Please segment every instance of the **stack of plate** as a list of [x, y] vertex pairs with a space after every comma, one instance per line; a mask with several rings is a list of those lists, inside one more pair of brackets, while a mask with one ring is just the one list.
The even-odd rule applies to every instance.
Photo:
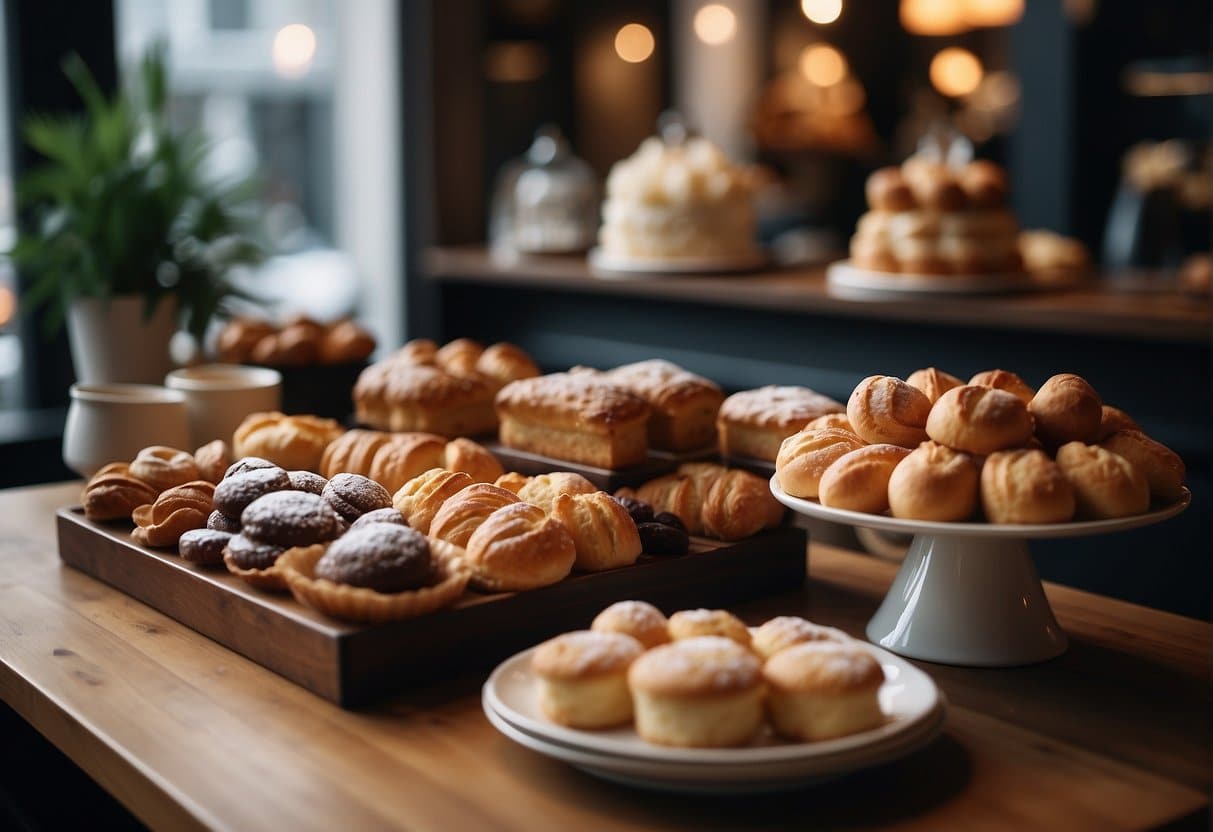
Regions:
[[608, 780], [654, 790], [697, 793], [738, 793], [789, 789], [833, 778], [859, 769], [889, 762], [923, 747], [939, 733], [945, 720], [946, 701], [929, 676], [909, 663], [884, 650], [864, 644], [882, 664], [887, 678], [880, 692], [880, 703], [889, 720], [877, 729], [834, 740], [811, 743], [786, 743], [766, 734], [747, 747], [731, 749], [699, 749], [660, 747], [643, 741], [630, 727], [606, 731], [582, 731], [554, 724], [541, 714], [538, 703], [538, 681], [529, 666], [533, 649], [516, 655], [499, 665], [483, 687], [482, 704], [489, 721], [506, 737], [528, 748]]

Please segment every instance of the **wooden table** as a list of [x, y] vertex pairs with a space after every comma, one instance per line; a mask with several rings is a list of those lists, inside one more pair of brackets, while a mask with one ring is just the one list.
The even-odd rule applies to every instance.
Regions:
[[[976, 670], [924, 665], [946, 692], [952, 705], [942, 738], [906, 760], [802, 792], [753, 798], [682, 797], [645, 793], [607, 784], [519, 747], [494, 732], [480, 712], [478, 677], [417, 691], [363, 712], [343, 711], [57, 561], [52, 510], [75, 500], [77, 484], [0, 491], [0, 696], [143, 821], [158, 828], [409, 829], [567, 829], [850, 826], [931, 829], [1014, 828], [1103, 829], [1148, 827], [1207, 810], [1210, 785], [1209, 625], [1052, 585], [1048, 595], [1073, 642], [1068, 654], [1045, 665], [1013, 670]], [[780, 613], [799, 613], [859, 634], [895, 571], [890, 563], [816, 545], [810, 553], [811, 587], [739, 608], [751, 622]]]

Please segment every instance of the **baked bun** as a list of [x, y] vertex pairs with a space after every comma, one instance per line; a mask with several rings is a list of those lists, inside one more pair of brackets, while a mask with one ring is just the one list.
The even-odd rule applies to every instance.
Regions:
[[912, 157], [902, 165], [902, 174], [914, 195], [916, 202], [921, 206], [934, 212], [953, 212], [965, 207], [967, 203], [966, 193], [957, 182], [948, 166], [941, 163], [928, 161], [924, 159]]
[[1057, 447], [1068, 442], [1076, 441], [1086, 443], [1094, 440], [1099, 434], [1102, 416], [1102, 403], [1098, 394], [1082, 377], [1067, 373], [1056, 375], [1047, 380], [1028, 404], [1028, 408], [1036, 422], [1036, 434], [1047, 447]]
[[727, 541], [741, 540], [767, 528], [778, 526], [784, 516], [784, 507], [773, 497], [767, 481], [747, 471], [736, 469], [727, 469], [714, 479], [703, 498], [700, 510], [704, 533], [711, 537]]
[[931, 409], [926, 426], [927, 435], [933, 440], [954, 449], [980, 455], [985, 455], [1007, 448], [1021, 446], [1029, 440], [1033, 433], [1033, 422], [1023, 401], [1007, 391], [986, 387], [968, 385], [954, 388], [943, 394]]
[[1074, 491], [1058, 465], [1040, 450], [1018, 449], [993, 453], [983, 463], [980, 479], [982, 505], [986, 517], [991, 523], [1006, 524], [1037, 524], [1066, 522], [1072, 519], [1076, 508]]
[[868, 178], [865, 189], [868, 205], [875, 210], [893, 212], [907, 211], [918, 207], [913, 193], [903, 177], [900, 167], [890, 166], [874, 171]]
[[497, 478], [493, 484], [516, 494], [531, 480], [531, 477], [517, 472], [506, 472]]
[[464, 487], [445, 501], [432, 520], [429, 529], [429, 536], [442, 540], [465, 549], [473, 532], [497, 509], [520, 501], [516, 495], [504, 489], [485, 483], [474, 483]]
[[739, 618], [724, 610], [694, 609], [676, 612], [670, 617], [667, 627], [671, 640], [677, 640], [707, 636], [718, 636], [727, 638], [746, 648], [750, 647], [752, 639], [748, 628]]
[[839, 413], [829, 413], [816, 418], [806, 424], [803, 430], [815, 430], [823, 428], [837, 428], [854, 434], [855, 432], [848, 419], [844, 411]]
[[257, 457], [267, 460], [287, 470], [304, 470], [319, 472], [324, 451], [330, 443], [345, 431], [335, 420], [306, 415], [288, 416], [279, 412], [252, 413], [242, 421], [233, 436], [233, 453], [236, 458]]
[[972, 206], [976, 208], [985, 209], [999, 208], [1005, 204], [1009, 189], [1007, 177], [1003, 168], [993, 162], [978, 159], [969, 163], [957, 173], [957, 181]]
[[601, 571], [634, 564], [643, 550], [636, 525], [625, 508], [607, 493], [597, 491], [589, 494], [558, 494], [553, 500], [550, 515], [564, 525], [573, 538], [576, 553], [575, 568], [584, 571]]
[[549, 474], [542, 474], [532, 477], [518, 490], [517, 494], [522, 501], [538, 506], [546, 513], [550, 513], [556, 497], [562, 494], [591, 494], [600, 490], [582, 475], [571, 472], [554, 472]]
[[844, 455], [864, 446], [864, 441], [859, 436], [833, 427], [814, 430], [805, 430], [786, 438], [782, 444], [776, 462], [776, 470], [781, 488], [794, 497], [815, 498], [819, 496], [820, 481], [827, 468]]
[[932, 441], [923, 443], [898, 464], [891, 475], [889, 483], [889, 502], [893, 517], [931, 521], [958, 521], [967, 519], [975, 513], [978, 501], [978, 468], [970, 456]]
[[627, 682], [628, 669], [643, 652], [641, 644], [630, 636], [614, 632], [576, 631], [558, 636], [538, 646], [531, 658], [531, 667], [539, 681], [539, 703], [544, 715], [558, 724], [584, 729], [597, 729], [613, 727], [630, 722], [633, 714], [632, 701]]
[[1113, 433], [1100, 443], [1102, 447], [1128, 460], [1146, 477], [1152, 496], [1163, 502], [1172, 502], [1183, 498], [1186, 472], [1185, 465], [1181, 458], [1169, 448], [1147, 436], [1139, 430], [1121, 430]]
[[1028, 385], [1015, 373], [999, 369], [978, 372], [967, 382], [971, 386], [987, 387], [1006, 391], [1013, 394], [1027, 405], [1035, 395], [1036, 391]]
[[399, 363], [417, 365], [431, 365], [435, 363], [435, 358], [438, 351], [438, 346], [433, 340], [422, 338], [409, 340], [397, 352], [390, 356], [388, 360]]
[[1098, 438], [1100, 442], [1118, 431], [1125, 430], [1142, 431], [1137, 422], [1124, 411], [1111, 405], [1104, 404], [1101, 409], [1101, 420]]
[[932, 404], [923, 392], [896, 378], [878, 375], [866, 378], [857, 385], [847, 402], [847, 417], [857, 435], [868, 443], [888, 443], [912, 448], [927, 438], [925, 427]]
[[466, 472], [475, 482], [492, 483], [505, 472], [503, 467], [494, 455], [482, 446], [472, 440], [460, 437], [446, 443], [443, 452], [442, 465], [445, 469]]
[[964, 385], [963, 381], [957, 377], [932, 367], [917, 370], [906, 379], [906, 383], [922, 391], [930, 403], [934, 404], [942, 394], [952, 389]]
[[840, 630], [815, 624], [797, 616], [779, 616], [769, 620], [756, 630], [753, 635], [752, 649], [765, 660], [786, 649], [798, 644], [813, 642], [847, 643], [851, 639]]
[[1086, 445], [1081, 442], [1071, 442], [1059, 447], [1055, 461], [1074, 490], [1079, 515], [1094, 519], [1109, 519], [1143, 513], [1149, 509], [1150, 487], [1147, 478], [1133, 463], [1118, 454], [1101, 447]]
[[89, 481], [82, 492], [81, 501], [86, 518], [96, 521], [129, 520], [133, 511], [140, 506], [153, 503], [159, 493], [152, 486], [130, 475], [128, 463], [112, 463], [103, 467]]
[[369, 475], [374, 457], [379, 448], [392, 439], [392, 435], [384, 432], [358, 429], [352, 429], [342, 434], [329, 443], [322, 454], [318, 473], [329, 478], [338, 473], [348, 472]]
[[129, 475], [147, 484], [158, 492], [201, 479], [200, 472], [192, 454], [185, 451], [165, 446], [149, 446], [140, 450], [129, 466]]
[[478, 342], [469, 338], [460, 338], [449, 342], [436, 351], [433, 362], [441, 369], [453, 375], [463, 377], [477, 374], [476, 363], [484, 351], [484, 347]]
[[201, 479], [216, 484], [222, 480], [227, 470], [233, 462], [231, 451], [227, 443], [221, 439], [216, 439], [194, 450], [193, 458]]
[[539, 368], [525, 351], [511, 343], [499, 342], [488, 347], [477, 358], [475, 368], [478, 373], [491, 379], [500, 387], [513, 381], [540, 375]]
[[344, 320], [333, 325], [325, 331], [319, 342], [318, 357], [321, 362], [326, 364], [353, 363], [365, 361], [375, 350], [376, 340], [370, 333], [350, 320]]
[[428, 534], [432, 521], [445, 501], [467, 486], [472, 484], [472, 480], [467, 474], [460, 472], [450, 472], [438, 467], [425, 472], [409, 481], [393, 495], [393, 505], [403, 516], [411, 527], [424, 534]]
[[816, 741], [845, 736], [878, 727], [885, 721], [878, 700], [878, 692], [884, 680], [884, 670], [870, 652], [856, 645], [843, 643], [817, 642], [796, 645], [781, 651], [767, 661], [763, 669], [763, 676], [768, 688], [767, 710], [776, 731], [791, 740]]
[[231, 320], [220, 332], [216, 346], [217, 357], [224, 363], [244, 363], [250, 360], [254, 346], [264, 338], [276, 333], [276, 327], [264, 320], [242, 317], [238, 317]]
[[544, 513], [542, 509], [528, 503], [520, 502], [497, 509], [473, 532], [468, 542], [466, 560], [470, 570], [472, 586], [482, 590], [493, 592], [528, 590], [556, 583], [569, 575], [576, 559], [575, 542], [564, 525]]
[[893, 469], [910, 453], [910, 449], [888, 444], [866, 445], [845, 454], [834, 461], [822, 474], [819, 485], [819, 500], [824, 506], [881, 515], [889, 509], [888, 488]]
[[629, 600], [614, 603], [598, 614], [591, 624], [591, 630], [598, 632], [619, 633], [633, 637], [646, 649], [667, 643], [671, 640], [667, 629], [668, 621], [664, 614], [654, 606], [644, 601]]
[[727, 638], [708, 636], [678, 641], [652, 649], [635, 661], [629, 670], [628, 681], [633, 698], [636, 730], [643, 739], [657, 744], [684, 747], [733, 747], [746, 744], [758, 733], [763, 721], [763, 687], [760, 660], [752, 653]]
[[379, 444], [374, 453], [367, 475], [382, 485], [393, 494], [410, 480], [434, 468], [451, 468], [445, 464], [445, 450], [447, 443], [443, 437], [431, 433], [412, 432], [393, 434], [380, 434], [389, 438]]
[[200, 480], [186, 483], [172, 487], [160, 493], [153, 502], [134, 509], [131, 516], [137, 527], [132, 531], [132, 539], [141, 546], [164, 547], [176, 546], [181, 536], [187, 531], [204, 528], [213, 509], [214, 484]]

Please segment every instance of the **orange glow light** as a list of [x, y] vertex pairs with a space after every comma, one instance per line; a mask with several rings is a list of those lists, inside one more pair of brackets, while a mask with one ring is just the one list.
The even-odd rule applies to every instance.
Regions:
[[980, 61], [973, 53], [958, 47], [948, 47], [937, 53], [931, 62], [929, 70], [930, 80], [937, 90], [945, 96], [956, 97], [967, 95], [977, 89], [984, 75], [984, 70]]
[[288, 78], [299, 78], [309, 71], [316, 52], [317, 44], [316, 37], [312, 29], [305, 25], [296, 23], [284, 26], [275, 35], [271, 51], [274, 68], [279, 75]]
[[899, 8], [900, 21], [908, 32], [919, 35], [938, 36], [958, 34], [967, 28], [965, 0], [901, 0]]
[[693, 20], [693, 28], [698, 38], [703, 42], [709, 45], [719, 45], [730, 41], [734, 36], [736, 29], [736, 16], [732, 10], [722, 4], [709, 4], [700, 8], [696, 13]]
[[840, 17], [843, 5], [842, 0], [801, 0], [801, 9], [806, 18], [812, 22], [821, 25], [831, 24]]
[[799, 66], [802, 73], [809, 82], [819, 87], [830, 87], [842, 81], [847, 75], [848, 69], [845, 57], [835, 47], [822, 43], [816, 43], [805, 48], [800, 55]]
[[621, 59], [630, 63], [640, 63], [648, 59], [653, 53], [655, 46], [655, 41], [652, 33], [646, 26], [636, 23], [629, 23], [620, 28], [617, 33], [614, 42], [616, 52]]
[[1013, 25], [1022, 17], [1024, 10], [1024, 0], [965, 0], [964, 17], [969, 25], [975, 27], [1000, 27]]

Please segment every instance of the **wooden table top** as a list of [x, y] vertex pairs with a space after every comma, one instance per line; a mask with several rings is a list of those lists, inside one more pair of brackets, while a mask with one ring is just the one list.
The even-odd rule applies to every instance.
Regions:
[[444, 282], [465, 282], [679, 301], [744, 308], [920, 323], [1107, 336], [1207, 344], [1213, 324], [1213, 306], [1208, 299], [1165, 290], [1143, 290], [1143, 283], [1100, 279], [1083, 288], [1061, 291], [983, 296], [936, 296], [857, 300], [834, 293], [826, 282], [824, 266], [782, 268], [741, 275], [648, 275], [607, 278], [597, 275], [582, 256], [525, 256], [503, 257], [478, 246], [431, 248], [425, 262], [429, 277]]
[[[480, 711], [478, 677], [405, 694], [363, 712], [345, 712], [57, 561], [53, 510], [76, 500], [79, 485], [67, 484], [0, 492], [0, 696], [148, 825], [161, 828], [408, 829], [587, 829], [854, 826], [914, 829], [1035, 828], [1093, 829], [1142, 828], [1206, 810], [1213, 777], [1210, 755], [1209, 625], [1054, 585], [1047, 593], [1072, 642], [1068, 654], [1045, 664], [1020, 669], [976, 670], [922, 664], [948, 695], [951, 706], [942, 738], [903, 761], [800, 792], [745, 798], [672, 796], [635, 791], [600, 781], [515, 745], [494, 731]], [[737, 608], [752, 623], [776, 614], [801, 614], [859, 635], [894, 573], [894, 565], [822, 545], [811, 547], [809, 588]]]

